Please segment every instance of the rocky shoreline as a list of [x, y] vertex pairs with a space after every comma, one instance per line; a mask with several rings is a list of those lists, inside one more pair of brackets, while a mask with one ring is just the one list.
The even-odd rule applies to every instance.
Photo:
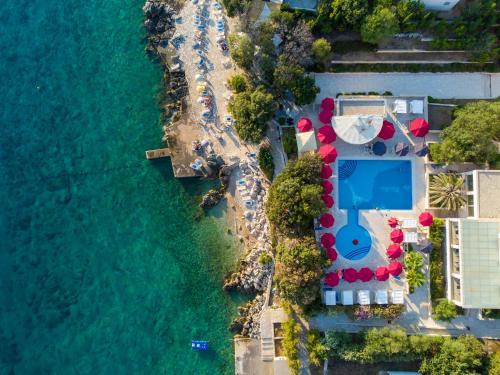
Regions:
[[[251, 211], [246, 211], [242, 218], [238, 218], [239, 226], [244, 227], [250, 234], [246, 243], [249, 250], [236, 271], [224, 281], [223, 290], [228, 291], [236, 291], [247, 294], [257, 294], [253, 300], [238, 308], [238, 317], [235, 318], [230, 327], [232, 333], [250, 337], [260, 337], [260, 316], [266, 301], [266, 293], [273, 271], [273, 260], [271, 256], [271, 246], [268, 234], [268, 226], [264, 211], [264, 204], [267, 191], [262, 183], [262, 176], [254, 159], [254, 163], [240, 162], [238, 166], [243, 175], [254, 181], [252, 185], [251, 198], [256, 203]], [[165, 111], [163, 117], [165, 134], [162, 141], [167, 141], [166, 131], [171, 124], [177, 120], [180, 114], [183, 99], [188, 95], [188, 84], [182, 63], [176, 63], [176, 56], [171, 56], [168, 48], [170, 43], [175, 42], [176, 22], [178, 15], [175, 9], [164, 0], [146, 0], [143, 10], [145, 19], [144, 26], [148, 34], [148, 42], [146, 50], [150, 55], [159, 59], [164, 72], [165, 91], [163, 107]], [[203, 210], [213, 207], [221, 200], [225, 198], [234, 166], [229, 166], [224, 163], [222, 156], [215, 155], [213, 166], [207, 158], [207, 177], [219, 177], [221, 184], [221, 188], [213, 189], [206, 193], [200, 205]], [[264, 263], [261, 258], [262, 254], [266, 254]], [[170, 64], [171, 59], [174, 63]]]

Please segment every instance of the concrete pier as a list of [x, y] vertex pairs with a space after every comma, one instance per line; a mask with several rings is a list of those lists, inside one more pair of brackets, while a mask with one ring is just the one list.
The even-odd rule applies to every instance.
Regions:
[[171, 155], [169, 148], [163, 148], [161, 149], [149, 150], [145, 152], [146, 156], [147, 160], [161, 158], [166, 157], [170, 157]]

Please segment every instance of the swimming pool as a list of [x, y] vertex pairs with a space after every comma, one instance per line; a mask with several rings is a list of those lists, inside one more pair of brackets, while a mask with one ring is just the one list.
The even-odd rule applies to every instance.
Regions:
[[339, 208], [348, 210], [348, 223], [339, 229], [336, 235], [336, 246], [340, 255], [349, 260], [359, 260], [365, 257], [371, 249], [372, 241], [371, 234], [362, 226], [358, 224], [359, 209], [411, 209], [413, 204], [412, 193], [412, 184], [411, 161], [407, 160], [339, 160], [338, 169], [338, 184]]
[[411, 161], [407, 160], [340, 160], [338, 167], [338, 177], [339, 209], [347, 209], [412, 209], [412, 184]]

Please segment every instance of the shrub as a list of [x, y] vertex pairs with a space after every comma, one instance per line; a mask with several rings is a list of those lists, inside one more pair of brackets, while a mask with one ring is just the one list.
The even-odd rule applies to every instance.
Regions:
[[248, 84], [246, 79], [243, 75], [237, 74], [235, 75], [234, 75], [228, 79], [228, 85], [232, 91], [233, 90], [236, 93], [240, 93], [246, 91], [248, 87]]
[[390, 37], [399, 31], [398, 22], [394, 13], [389, 8], [377, 7], [374, 12], [365, 19], [361, 27], [361, 35], [363, 41], [371, 43], [378, 43], [385, 39]]
[[228, 37], [228, 43], [229, 49], [231, 56], [237, 65], [242, 68], [248, 70], [252, 67], [254, 57], [255, 49], [255, 45], [251, 40], [248, 35], [244, 34], [241, 35], [231, 34]]
[[288, 359], [290, 369], [291, 369], [293, 374], [298, 374], [300, 367], [300, 363], [298, 355], [299, 353], [298, 346], [300, 342], [298, 336], [301, 330], [299, 324], [293, 319], [291, 318], [283, 324], [283, 347], [285, 354]]
[[287, 127], [289, 128], [283, 128], [283, 133], [282, 142], [284, 151], [287, 155], [288, 158], [295, 157], [296, 157], [297, 153], [298, 153], [296, 137], [295, 136], [296, 133], [294, 128], [293, 128]]
[[492, 354], [490, 358], [488, 372], [489, 375], [496, 375], [500, 374], [500, 351]]
[[315, 40], [312, 45], [312, 53], [315, 59], [320, 62], [327, 60], [331, 53], [332, 49], [332, 48], [330, 44], [326, 39], [322, 38]]
[[315, 82], [313, 78], [305, 74], [305, 69], [290, 62], [281, 56], [274, 71], [274, 83], [277, 90], [282, 94], [288, 89], [293, 95], [296, 104], [301, 105], [312, 103], [315, 99], [320, 90], [315, 84]]
[[326, 345], [324, 345], [321, 339], [319, 331], [312, 329], [307, 332], [307, 337], [306, 346], [308, 353], [309, 357], [309, 361], [312, 365], [317, 366], [321, 365], [321, 361], [325, 360], [328, 356], [328, 349]]
[[272, 257], [270, 254], [266, 253], [262, 253], [259, 255], [258, 262], [259, 264], [264, 265], [269, 263], [272, 261]]
[[448, 322], [455, 318], [457, 314], [457, 310], [455, 304], [450, 301], [446, 299], [442, 299], [433, 309], [433, 313], [432, 315], [434, 320], [448, 321]]
[[416, 252], [410, 252], [405, 255], [406, 276], [409, 286], [411, 293], [416, 288], [421, 287], [425, 283], [425, 279], [422, 270], [423, 262], [423, 258], [421, 254]]
[[258, 158], [259, 166], [265, 175], [269, 180], [273, 180], [275, 166], [274, 165], [273, 156], [270, 149], [267, 147], [261, 147], [259, 151]]

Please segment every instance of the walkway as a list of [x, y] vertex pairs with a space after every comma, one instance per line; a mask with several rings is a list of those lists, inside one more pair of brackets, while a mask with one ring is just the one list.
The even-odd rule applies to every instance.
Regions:
[[369, 92], [380, 92], [389, 91], [396, 96], [429, 96], [442, 99], [456, 98], [461, 99], [477, 99], [494, 98], [500, 96], [500, 73], [320, 73], [314, 75], [317, 85], [322, 89], [316, 100], [320, 100], [326, 96], [336, 97], [338, 93]]

